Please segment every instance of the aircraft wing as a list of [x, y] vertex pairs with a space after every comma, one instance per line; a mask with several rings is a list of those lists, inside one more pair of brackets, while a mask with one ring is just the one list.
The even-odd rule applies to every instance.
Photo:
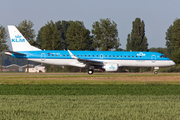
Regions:
[[99, 61], [87, 59], [81, 59], [73, 55], [70, 51], [69, 49], [68, 51], [69, 53], [72, 58], [76, 59], [80, 62], [85, 63], [83, 64], [94, 65], [98, 65], [103, 66], [104, 62], [103, 64], [103, 61]]
[[103, 63], [102, 61], [98, 61], [85, 59], [76, 59], [80, 62], [83, 62], [84, 64], [93, 65], [101, 65], [102, 67]]

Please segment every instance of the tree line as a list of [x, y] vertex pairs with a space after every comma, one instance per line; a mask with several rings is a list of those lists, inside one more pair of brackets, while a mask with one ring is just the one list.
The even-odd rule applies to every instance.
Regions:
[[[51, 21], [47, 22], [44, 26], [42, 26], [38, 32], [37, 37], [33, 28], [34, 25], [32, 21], [28, 20], [24, 20], [16, 26], [28, 41], [32, 45], [37, 47], [41, 49], [50, 50], [68, 50], [66, 49], [75, 50], [90, 50], [113, 51], [121, 51], [120, 45], [120, 39], [118, 36], [117, 24], [113, 21], [108, 18], [106, 19], [100, 19], [100, 21], [95, 21], [92, 25], [92, 30], [87, 30], [82, 21], [66, 21], [64, 20], [55, 22]], [[166, 48], [149, 48], [148, 50], [148, 45], [147, 38], [145, 35], [145, 22], [139, 18], [136, 18], [132, 23], [132, 29], [131, 33], [127, 35], [127, 39], [126, 50], [129, 51], [152, 51], [159, 52], [164, 54], [173, 60], [178, 64], [180, 63], [180, 53], [179, 48], [180, 50], [180, 19], [176, 19], [173, 23], [167, 30], [165, 40], [166, 38]], [[0, 52], [8, 49], [8, 46], [6, 45], [6, 41], [8, 38], [7, 31], [4, 27], [0, 25]], [[130, 68], [129, 71], [141, 71], [141, 69], [137, 68]], [[6, 64], [10, 64], [9, 63], [4, 62]]]

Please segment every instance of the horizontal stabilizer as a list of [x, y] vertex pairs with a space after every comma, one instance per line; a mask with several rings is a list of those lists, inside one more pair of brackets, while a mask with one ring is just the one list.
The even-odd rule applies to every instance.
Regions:
[[27, 54], [18, 53], [20, 52], [9, 51], [5, 51], [5, 55], [7, 52], [8, 54], [11, 53], [22, 55], [26, 55]]

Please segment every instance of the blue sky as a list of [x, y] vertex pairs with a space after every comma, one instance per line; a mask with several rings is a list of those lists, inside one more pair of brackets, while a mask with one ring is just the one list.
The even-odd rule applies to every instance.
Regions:
[[75, 21], [76, 20], [83, 21], [86, 28], [91, 30], [93, 22], [98, 21], [102, 18], [104, 19], [109, 18], [114, 21], [117, 25], [119, 39], [120, 37], [121, 48], [126, 49], [126, 44], [127, 34], [131, 33], [132, 27], [132, 22], [138, 17], [145, 22], [145, 32], [147, 39], [148, 37], [149, 48], [154, 47], [165, 47], [166, 40], [165, 39], [166, 34], [165, 33], [169, 27], [173, 22], [176, 18], [180, 18], [180, 0], [137, 0], [0, 0], [0, 25], [1, 25], [7, 28], [7, 25], [18, 25], [22, 21], [26, 19], [31, 20], [34, 24], [34, 28], [37, 34], [40, 28], [45, 25], [48, 21], [52, 20], [54, 22], [61, 20], [67, 20], [67, 21], [71, 20]]

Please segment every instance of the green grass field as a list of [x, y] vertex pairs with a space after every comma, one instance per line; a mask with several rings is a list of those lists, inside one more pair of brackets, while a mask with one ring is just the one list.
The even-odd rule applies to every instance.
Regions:
[[98, 119], [108, 120], [131, 119], [131, 120], [138, 119], [136, 120], [147, 119], [180, 119], [180, 96], [147, 96], [149, 95], [144, 96], [140, 96], [118, 95], [88, 95], [76, 96], [68, 95], [70, 96], [58, 95], [46, 95], [40, 96], [30, 95], [0, 95], [0, 119], [11, 119], [15, 120], [26, 119], [30, 120], [31, 119], [39, 119], [37, 120], [51, 119], [72, 120], [81, 119], [85, 120], [94, 119], [100, 120]]
[[94, 85], [88, 84], [65, 84], [61, 85], [55, 84], [47, 85], [49, 84], [43, 85], [35, 85], [19, 84], [15, 84], [13, 85], [0, 85], [0, 95], [77, 95], [75, 96], [80, 95], [154, 95], [158, 96], [167, 95], [180, 95], [180, 85], [167, 85], [169, 84], [163, 85], [158, 85], [150, 84], [142, 85], [136, 84], [132, 85], [128, 84], [126, 85], [102, 84], [92, 84]]
[[[22, 74], [4, 73], [0, 75], [0, 119], [13, 119], [17, 120], [24, 119], [42, 119], [40, 120], [49, 119], [56, 119], [67, 120], [71, 119], [75, 120], [78, 119], [89, 120], [93, 119], [97, 120], [102, 119], [106, 120], [127, 119], [137, 120], [144, 119], [180, 119], [180, 85], [179, 74], [161, 74], [157, 75], [147, 74], [123, 74], [119, 75], [115, 74], [99, 74], [91, 76], [83, 74]], [[144, 79], [150, 80], [152, 81], [144, 81]], [[167, 81], [163, 81], [164, 78]]]

